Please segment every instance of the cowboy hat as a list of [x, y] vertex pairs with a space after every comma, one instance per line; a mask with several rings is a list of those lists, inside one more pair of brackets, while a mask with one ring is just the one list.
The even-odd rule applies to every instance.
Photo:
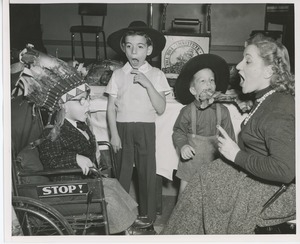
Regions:
[[154, 29], [150, 28], [142, 21], [134, 21], [129, 24], [128, 28], [124, 28], [113, 33], [109, 36], [107, 42], [110, 47], [116, 52], [119, 54], [124, 55], [124, 53], [121, 46], [121, 41], [125, 34], [129, 31], [138, 31], [143, 32], [148, 35], [152, 42], [153, 50], [149, 57], [154, 57], [160, 54], [164, 47], [166, 42], [164, 35], [160, 32]]
[[185, 105], [190, 103], [194, 101], [195, 99], [194, 95], [191, 94], [190, 89], [190, 84], [195, 73], [196, 73], [202, 69], [207, 68], [211, 69], [214, 73], [215, 77], [216, 91], [221, 91], [219, 92], [225, 93], [228, 87], [230, 74], [228, 65], [226, 61], [222, 58], [216, 55], [212, 54], [201, 54], [194, 57], [189, 60], [183, 67], [176, 81], [175, 85], [175, 89], [176, 99], [181, 103]]

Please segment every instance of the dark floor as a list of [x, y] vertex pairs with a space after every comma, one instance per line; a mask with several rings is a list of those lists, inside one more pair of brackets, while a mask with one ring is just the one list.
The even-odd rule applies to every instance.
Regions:
[[[176, 177], [173, 177], [173, 181], [168, 180], [158, 175], [156, 184], [157, 188], [157, 212], [158, 212], [156, 220], [154, 224], [154, 228], [157, 233], [159, 234], [162, 230], [167, 222], [172, 212], [177, 200], [178, 191], [180, 182]], [[137, 194], [136, 196], [137, 188], [136, 190], [137, 181], [137, 177], [135, 169], [133, 173], [133, 178], [129, 193], [136, 201], [137, 198]]]
[[154, 224], [154, 228], [157, 233], [159, 234], [162, 230], [169, 218], [174, 207], [176, 203], [176, 196], [171, 196], [163, 195], [162, 198], [162, 213], [161, 215], [157, 215], [157, 218]]

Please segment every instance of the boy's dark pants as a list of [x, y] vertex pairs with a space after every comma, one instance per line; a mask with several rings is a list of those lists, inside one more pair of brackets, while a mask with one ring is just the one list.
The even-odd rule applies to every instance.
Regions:
[[155, 147], [155, 123], [133, 122], [125, 123], [117, 122], [117, 127], [120, 138], [121, 138], [122, 148], [116, 155], [116, 163], [120, 174], [119, 181], [125, 190], [129, 192], [132, 176], [134, 163], [137, 170], [138, 182], [138, 193], [139, 215], [144, 216], [148, 216], [151, 220], [156, 220], [156, 170]]

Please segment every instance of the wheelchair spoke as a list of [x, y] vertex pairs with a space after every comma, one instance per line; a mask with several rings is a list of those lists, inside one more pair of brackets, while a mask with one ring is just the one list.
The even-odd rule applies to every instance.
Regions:
[[74, 234], [72, 228], [64, 218], [63, 216], [62, 216], [54, 210], [45, 205], [45, 206], [39, 202], [35, 200], [22, 197], [13, 197], [13, 205], [18, 219], [22, 228], [24, 235], [36, 236], [43, 235], [63, 235]]

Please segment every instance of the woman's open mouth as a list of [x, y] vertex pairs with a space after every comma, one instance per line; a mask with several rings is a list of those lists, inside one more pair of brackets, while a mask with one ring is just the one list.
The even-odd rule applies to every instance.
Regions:
[[243, 85], [245, 81], [244, 77], [239, 73], [240, 79], [240, 86], [244, 86]]

